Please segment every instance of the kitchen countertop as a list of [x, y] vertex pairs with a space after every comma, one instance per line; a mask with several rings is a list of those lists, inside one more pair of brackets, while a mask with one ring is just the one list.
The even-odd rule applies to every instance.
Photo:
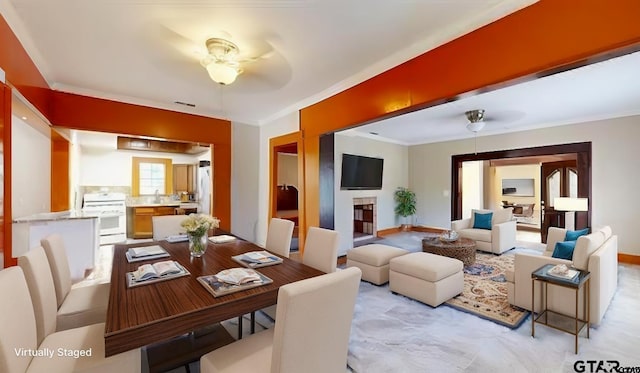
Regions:
[[11, 221], [14, 223], [24, 223], [44, 221], [57, 221], [61, 220], [84, 219], [95, 219], [99, 218], [98, 213], [89, 213], [80, 211], [72, 210], [67, 211], [39, 213], [23, 217], [16, 218]]
[[196, 208], [199, 206], [198, 203], [192, 202], [167, 202], [163, 203], [141, 203], [127, 204], [127, 207], [173, 207], [192, 208]]

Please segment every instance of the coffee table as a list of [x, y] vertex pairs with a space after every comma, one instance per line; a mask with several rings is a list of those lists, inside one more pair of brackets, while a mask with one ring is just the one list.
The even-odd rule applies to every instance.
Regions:
[[469, 266], [475, 264], [476, 254], [476, 242], [467, 238], [459, 238], [455, 241], [450, 242], [441, 240], [439, 237], [427, 237], [422, 240], [423, 252], [425, 252], [448, 257], [461, 260], [465, 266]]

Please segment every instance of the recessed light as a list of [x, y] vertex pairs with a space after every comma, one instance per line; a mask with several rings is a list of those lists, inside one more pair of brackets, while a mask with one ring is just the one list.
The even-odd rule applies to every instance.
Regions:
[[23, 120], [27, 120], [27, 117], [26, 116], [22, 116], [21, 119]]
[[372, 135], [376, 135], [376, 136], [380, 134], [376, 132], [368, 132]]

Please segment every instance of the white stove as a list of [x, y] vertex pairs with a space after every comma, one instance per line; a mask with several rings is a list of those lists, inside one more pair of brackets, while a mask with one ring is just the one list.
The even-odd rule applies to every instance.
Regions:
[[83, 214], [89, 214], [99, 216], [100, 236], [100, 244], [108, 244], [126, 241], [126, 195], [123, 193], [88, 193], [84, 194], [82, 210]]

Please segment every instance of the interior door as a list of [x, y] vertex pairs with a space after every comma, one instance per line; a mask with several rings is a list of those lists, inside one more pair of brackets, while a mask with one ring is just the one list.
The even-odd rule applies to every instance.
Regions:
[[541, 163], [541, 234], [542, 242], [545, 243], [548, 229], [550, 226], [561, 227], [565, 227], [565, 212], [560, 212], [555, 210], [553, 204], [554, 199], [558, 197], [578, 197], [578, 183], [577, 160], [566, 160], [568, 161], [550, 162]]

